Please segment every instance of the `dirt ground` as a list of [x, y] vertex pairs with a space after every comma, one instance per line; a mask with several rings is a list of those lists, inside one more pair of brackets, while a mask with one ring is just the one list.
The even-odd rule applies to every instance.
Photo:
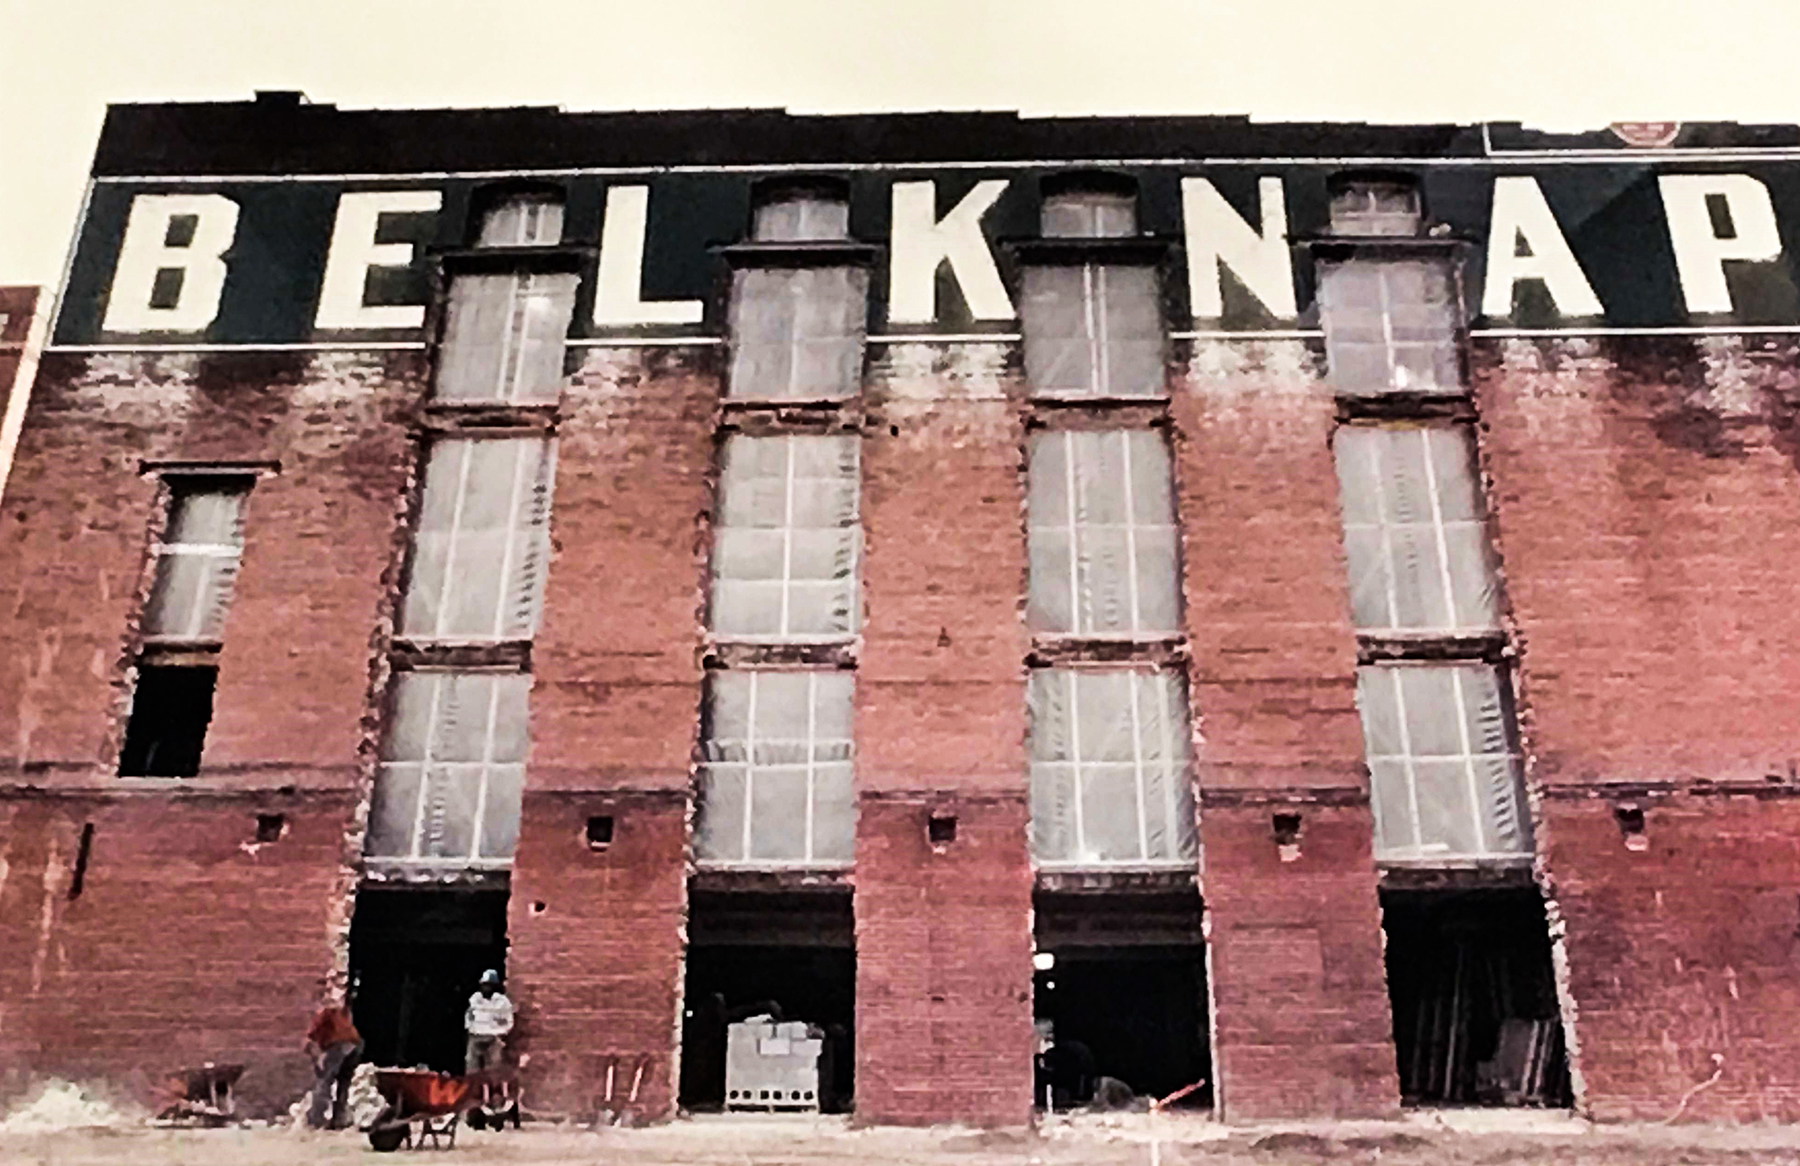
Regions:
[[[585, 1130], [547, 1126], [499, 1133], [463, 1130], [446, 1158], [455, 1162], [519, 1164], [605, 1163], [609, 1166], [963, 1166], [1308, 1166], [1325, 1161], [1387, 1166], [1500, 1166], [1511, 1163], [1571, 1166], [1800, 1166], [1800, 1127], [1593, 1126], [1560, 1114], [1472, 1112], [1438, 1114], [1418, 1113], [1396, 1122], [1229, 1128], [1201, 1117], [1139, 1115], [1048, 1120], [1034, 1132], [985, 1132], [951, 1129], [853, 1129], [840, 1120], [787, 1118], [700, 1118], [644, 1129]], [[0, 1140], [0, 1164], [43, 1166], [290, 1166], [408, 1161], [413, 1152], [377, 1156], [360, 1133], [309, 1133], [277, 1128], [233, 1128], [210, 1131], [127, 1128], [8, 1135]]]

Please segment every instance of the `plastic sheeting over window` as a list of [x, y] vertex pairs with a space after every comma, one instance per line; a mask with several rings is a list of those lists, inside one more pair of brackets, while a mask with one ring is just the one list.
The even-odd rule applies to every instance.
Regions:
[[735, 273], [731, 308], [732, 360], [728, 395], [748, 399], [831, 399], [853, 396], [860, 390], [869, 273], [864, 268], [848, 266], [745, 269]]
[[1336, 431], [1334, 449], [1340, 481], [1353, 618], [1360, 631], [1484, 632], [1500, 627], [1497, 566], [1484, 524], [1480, 490], [1468, 436], [1460, 427], [1379, 428], [1348, 425]]
[[723, 448], [718, 522], [713, 559], [712, 630], [722, 636], [771, 640], [848, 637], [855, 631], [858, 616], [859, 496], [859, 438], [855, 435], [736, 436], [729, 436]]
[[1195, 809], [1190, 774], [1191, 749], [1185, 687], [1176, 672], [1138, 670], [1036, 669], [1029, 680], [1031, 836], [1034, 860], [1042, 867], [1096, 868], [1192, 864], [1198, 853]]
[[1107, 238], [1130, 237], [1136, 233], [1136, 199], [1131, 195], [1099, 191], [1072, 191], [1044, 198], [1040, 217], [1042, 234], [1048, 238]]
[[1377, 860], [1424, 862], [1529, 856], [1533, 847], [1509, 695], [1498, 669], [1483, 663], [1374, 665], [1358, 668], [1358, 704], [1362, 717], [1376, 823], [1375, 846]]
[[816, 195], [796, 194], [766, 202], [755, 208], [752, 237], [758, 241], [774, 242], [842, 240], [848, 236], [849, 206], [845, 200]]
[[1462, 390], [1456, 338], [1459, 311], [1449, 265], [1431, 260], [1356, 260], [1322, 266], [1319, 299], [1332, 381], [1337, 391], [1349, 394], [1378, 394], [1391, 391], [1455, 393]]
[[142, 626], [143, 635], [159, 640], [213, 642], [221, 637], [225, 615], [230, 605], [244, 541], [242, 511], [250, 486], [248, 482], [226, 485], [176, 485], [168, 526], [156, 549], [156, 571]]
[[1352, 182], [1333, 194], [1330, 207], [1330, 222], [1333, 233], [1348, 236], [1411, 236], [1417, 234], [1421, 221], [1420, 195], [1416, 187], [1403, 182]]
[[546, 438], [452, 438], [435, 441], [429, 448], [420, 518], [414, 537], [414, 555], [401, 611], [401, 633], [414, 641], [504, 641], [530, 638], [536, 629], [550, 557], [549, 518], [555, 463], [553, 440]]
[[547, 195], [523, 195], [508, 199], [487, 211], [483, 218], [478, 245], [485, 247], [510, 246], [553, 246], [561, 242], [564, 214], [562, 203]]
[[502, 867], [509, 864], [516, 846], [528, 736], [527, 707], [530, 677], [524, 674], [421, 672], [397, 673], [364, 850], [368, 858], [401, 865], [456, 868]]
[[439, 400], [528, 404], [557, 402], [562, 388], [564, 347], [579, 278], [576, 274], [483, 274], [455, 276], [450, 288], [444, 335], [435, 387]]
[[1030, 565], [1028, 622], [1035, 631], [1084, 635], [1170, 634], [1180, 629], [1180, 574], [1169, 453], [1160, 435], [1147, 429], [1097, 432], [1055, 432], [1034, 434], [1030, 444], [1028, 534]]
[[1027, 383], [1034, 394], [1100, 397], [1159, 397], [1166, 394], [1163, 327], [1156, 270], [1149, 266], [1089, 263], [1080, 265], [1028, 265], [1023, 272], [1023, 296], [1020, 306]]
[[770, 866], [842, 866], [852, 860], [855, 811], [852, 733], [853, 677], [845, 671], [717, 671], [710, 676], [695, 841], [696, 858], [711, 865]]

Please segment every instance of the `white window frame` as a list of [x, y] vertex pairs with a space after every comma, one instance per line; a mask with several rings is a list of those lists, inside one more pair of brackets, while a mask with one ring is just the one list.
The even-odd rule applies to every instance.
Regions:
[[[400, 639], [416, 643], [493, 643], [532, 639], [542, 615], [543, 597], [550, 560], [550, 496], [542, 500], [543, 523], [519, 523], [527, 492], [533, 488], [526, 470], [529, 459], [516, 455], [507, 511], [513, 517], [499, 574], [500, 585], [488, 633], [460, 633], [443, 630], [458, 577], [456, 565], [459, 548], [465, 549], [460, 526], [471, 488], [473, 456], [464, 456], [459, 471], [442, 577], [436, 580], [435, 624], [429, 628], [412, 627], [406, 609], [418, 581], [418, 537], [423, 527], [414, 529], [414, 549], [406, 586], [400, 598]], [[420, 517], [423, 522], [431, 461], [447, 448], [484, 442], [541, 443], [544, 448], [539, 472], [553, 495], [556, 472], [557, 441], [552, 436], [508, 437], [442, 436], [428, 444], [422, 475]], [[522, 540], [536, 542], [546, 568], [535, 581], [535, 594], [529, 596], [530, 624], [520, 633], [507, 629], [508, 611], [518, 599], [512, 586], [513, 556], [521, 549]]]
[[146, 623], [162, 589], [164, 563], [186, 558], [204, 560], [218, 566], [208, 573], [208, 585], [196, 589], [191, 608], [181, 626], [186, 630], [146, 632], [144, 642], [158, 644], [218, 644], [221, 630], [205, 627], [209, 611], [216, 609], [222, 623], [234, 598], [235, 586], [244, 547], [244, 513], [253, 481], [246, 477], [241, 482], [230, 479], [210, 487], [180, 480], [169, 482], [170, 500], [165, 519], [165, 535], [175, 530], [181, 509], [192, 498], [206, 496], [236, 497], [233, 530], [237, 538], [230, 543], [188, 543], [157, 540], [154, 544], [153, 592], [145, 609]]
[[[1381, 352], [1387, 375], [1382, 385], [1345, 385], [1340, 379], [1340, 370], [1333, 366], [1330, 373], [1336, 390], [1343, 395], [1370, 398], [1397, 392], [1424, 392], [1438, 394], [1463, 394], [1461, 355], [1458, 341], [1461, 326], [1458, 279], [1454, 266], [1446, 259], [1428, 256], [1398, 259], [1352, 258], [1321, 265], [1319, 294], [1321, 321], [1325, 332], [1328, 361], [1341, 349]], [[1437, 269], [1447, 285], [1442, 334], [1426, 341], [1397, 339], [1393, 322], [1397, 302], [1391, 288], [1398, 267], [1415, 264]], [[1335, 310], [1326, 305], [1328, 285], [1337, 271], [1370, 271], [1376, 278], [1379, 303], [1372, 306], [1357, 305]], [[1450, 383], [1415, 384], [1403, 383], [1412, 375], [1397, 357], [1402, 352], [1426, 352], [1432, 354], [1434, 370], [1439, 363], [1437, 356], [1447, 353], [1453, 378]], [[1360, 318], [1359, 323], [1379, 322], [1382, 339], [1379, 345], [1364, 340], [1346, 340], [1335, 334], [1351, 313]], [[1432, 307], [1414, 304], [1415, 308]]]
[[[1069, 761], [1039, 760], [1034, 743], [1028, 749], [1032, 798], [1037, 799], [1041, 768], [1070, 769], [1073, 808], [1072, 843], [1078, 853], [1087, 849], [1083, 802], [1089, 770], [1116, 771], [1122, 763], [1098, 761], [1082, 757], [1077, 676], [1100, 674], [1129, 675], [1132, 728], [1132, 780], [1138, 831], [1138, 856], [1123, 859], [1051, 858], [1038, 854], [1038, 830], [1034, 821], [1029, 837], [1034, 868], [1045, 871], [1083, 871], [1193, 869], [1199, 855], [1193, 784], [1193, 761], [1190, 717], [1182, 675], [1178, 670], [1140, 667], [1114, 668], [1051, 667], [1031, 669], [1028, 686], [1035, 686], [1039, 678], [1064, 683], [1072, 755]], [[1168, 856], [1149, 857], [1150, 818], [1146, 792], [1146, 770], [1156, 766], [1162, 766], [1166, 795], [1164, 809], [1172, 843], [1181, 846], [1185, 853]], [[1144, 757], [1144, 679], [1153, 680], [1160, 718], [1169, 733], [1169, 757], [1160, 762]]]
[[[371, 867], [449, 870], [503, 870], [511, 868], [514, 855], [482, 856], [481, 847], [489, 809], [493, 774], [502, 769], [518, 770], [521, 792], [524, 784], [525, 759], [501, 762], [493, 758], [498, 731], [498, 714], [505, 680], [516, 678], [530, 688], [530, 674], [494, 669], [423, 669], [395, 674], [392, 708], [398, 708], [399, 690], [408, 677], [430, 677], [434, 684], [421, 757], [416, 760], [381, 759], [377, 781], [388, 782], [390, 773], [399, 769], [416, 769], [420, 778], [407, 854], [397, 855], [365, 852], [365, 863]], [[497, 682], [490, 687], [482, 760], [449, 762], [433, 759], [432, 750], [442, 712], [444, 688], [437, 681], [470, 676], [490, 677]], [[477, 784], [476, 808], [470, 826], [470, 849], [468, 854], [436, 855], [425, 853], [433, 771], [449, 771], [459, 778], [469, 775]], [[512, 811], [517, 818], [522, 811], [516, 806]], [[515, 850], [518, 825], [514, 823]]]
[[[719, 515], [711, 571], [708, 618], [709, 638], [719, 643], [842, 643], [852, 641], [860, 630], [862, 529], [860, 508], [861, 474], [861, 443], [852, 435], [781, 434], [777, 435], [730, 434], [722, 458], [734, 443], [781, 442], [784, 449], [784, 518], [780, 527], [727, 525], [725, 492], [733, 485], [721, 469]], [[780, 606], [777, 628], [774, 632], [731, 632], [718, 629], [718, 608], [721, 586], [757, 584], [765, 581], [726, 578], [722, 573], [723, 553], [718, 544], [730, 531], [779, 532], [782, 542], [782, 574], [779, 584]], [[840, 631], [809, 633], [791, 631], [795, 601], [793, 567], [795, 533], [802, 531], [841, 531], [849, 537], [850, 570], [847, 582], [849, 627]], [[848, 525], [829, 527], [798, 527], [795, 523], [797, 444], [820, 436], [847, 444], [853, 451], [856, 470], [849, 484], [854, 512]], [[830, 579], [805, 579], [801, 583], [830, 584]]]
[[[715, 770], [733, 770], [743, 773], [742, 819], [739, 838], [732, 854], [701, 854], [702, 838], [697, 830], [694, 844], [696, 865], [708, 869], [815, 870], [850, 869], [854, 864], [853, 854], [841, 857], [816, 857], [817, 803], [823, 765], [845, 766], [848, 770], [852, 805], [856, 796], [854, 738], [821, 738], [818, 734], [819, 678], [844, 674], [814, 669], [807, 670], [807, 735], [804, 739], [757, 737], [757, 701], [761, 678], [773, 672], [765, 669], [731, 669], [709, 675], [706, 696], [709, 707], [706, 738], [702, 743], [703, 755], [732, 748], [742, 749], [743, 761], [705, 759], [700, 763], [698, 776], [702, 815]], [[755, 785], [758, 771], [802, 769], [806, 772], [806, 813], [802, 857], [782, 859], [752, 857], [755, 849]], [[748, 678], [746, 736], [742, 738], [717, 738], [710, 710], [715, 694], [713, 686], [723, 678]], [[756, 746], [777, 743], [804, 748], [804, 762], [758, 763]], [[820, 760], [819, 751], [840, 745], [846, 757], [843, 761]], [[848, 692], [854, 716], [854, 679]]]
[[[1460, 660], [1431, 663], [1400, 661], [1359, 666], [1359, 707], [1363, 677], [1391, 678], [1393, 707], [1403, 752], [1399, 754], [1366, 754], [1371, 767], [1372, 806], [1385, 823], [1392, 820], [1393, 809], [1384, 812], [1379, 804], [1381, 785], [1373, 780], [1373, 765], [1378, 762], [1401, 765], [1406, 781], [1409, 801], [1399, 810], [1411, 828], [1412, 846], [1382, 850], [1378, 844], [1375, 859], [1383, 865], [1441, 866], [1474, 863], [1529, 864], [1534, 852], [1529, 803], [1523, 784], [1523, 756], [1517, 740], [1516, 717], [1506, 704], [1508, 750], [1501, 753], [1474, 750], [1468, 725], [1472, 717], [1463, 676], [1465, 671], [1475, 667], [1492, 673], [1496, 685], [1504, 687], [1509, 680], [1502, 670], [1479, 660]], [[1427, 845], [1424, 840], [1417, 766], [1421, 762], [1461, 762], [1467, 784], [1466, 797], [1474, 836], [1483, 842], [1477, 851], [1466, 853], [1453, 851], [1446, 845]], [[1461, 751], [1451, 754], [1425, 754], [1414, 752], [1403, 687], [1398, 676], [1402, 669], [1447, 669], [1452, 676]], [[1483, 799], [1477, 759], [1506, 759], [1514, 784], [1512, 808], [1522, 826], [1523, 849], [1497, 850], [1480, 809]], [[1365, 740], [1367, 710], [1363, 708]]]

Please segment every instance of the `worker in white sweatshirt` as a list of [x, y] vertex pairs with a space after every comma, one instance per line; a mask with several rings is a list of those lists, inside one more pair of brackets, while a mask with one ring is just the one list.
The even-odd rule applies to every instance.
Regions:
[[470, 998], [465, 1015], [466, 1044], [465, 1073], [470, 1074], [500, 1067], [505, 1039], [513, 1027], [514, 1013], [512, 1002], [500, 989], [500, 978], [497, 970], [489, 969], [481, 975], [477, 990]]

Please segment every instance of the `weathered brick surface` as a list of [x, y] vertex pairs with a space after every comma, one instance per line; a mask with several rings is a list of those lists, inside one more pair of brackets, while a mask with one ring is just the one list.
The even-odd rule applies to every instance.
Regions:
[[[1027, 810], [1023, 796], [964, 798], [946, 795], [865, 799], [860, 806], [857, 841], [856, 1119], [897, 1125], [948, 1122], [1006, 1126], [1027, 1123], [1032, 1107], [1033, 1052], [1030, 902], [1032, 879], [1026, 855]], [[956, 815], [957, 839], [938, 850], [927, 843], [926, 820], [932, 811]]]
[[[597, 1109], [629, 1110], [639, 1117], [662, 1118], [673, 1113], [684, 926], [686, 802], [679, 794], [526, 794], [509, 914], [511, 989], [519, 1006], [516, 1052], [528, 1056], [525, 1084], [533, 1112], [554, 1112], [589, 1121]], [[590, 850], [584, 834], [588, 816], [612, 814], [615, 839], [605, 851]], [[614, 1103], [605, 1104], [607, 1064], [614, 1065]], [[639, 1096], [629, 1099], [635, 1079]]]
[[1214, 999], [1215, 1061], [1223, 1116], [1233, 1121], [1313, 1116], [1358, 1117], [1391, 1115], [1398, 1106], [1398, 1089], [1370, 845], [1373, 823], [1367, 807], [1302, 807], [1301, 857], [1287, 864], [1279, 860], [1267, 806], [1208, 806], [1203, 811], [1204, 883]]
[[1645, 800], [1647, 850], [1627, 851], [1609, 801], [1595, 799], [1551, 800], [1545, 806], [1550, 861], [1560, 911], [1566, 922], [1570, 985], [1578, 1016], [1579, 1059], [1587, 1106], [1601, 1119], [1661, 1119], [1674, 1115], [1684, 1095], [1694, 1091], [1684, 1116], [1703, 1119], [1800, 1120], [1800, 910], [1800, 802], [1787, 798], [1698, 796]]
[[[1489, 471], [1510, 597], [1525, 646], [1522, 681], [1531, 781], [1570, 793], [1543, 801], [1540, 839], [1563, 918], [1578, 1045], [1575, 1066], [1586, 1106], [1601, 1117], [1666, 1117], [1696, 1085], [1687, 1114], [1721, 1117], [1795, 1116], [1800, 1085], [1793, 942], [1800, 884], [1792, 804], [1800, 675], [1790, 649], [1800, 636], [1791, 578], [1800, 547], [1791, 518], [1800, 502], [1795, 420], [1800, 350], [1787, 338], [1612, 338], [1604, 340], [1506, 341], [1478, 347], [1476, 363]], [[1751, 782], [1769, 788], [1774, 800], [1702, 796], [1647, 799], [1649, 850], [1626, 851], [1611, 806], [1634, 785], [1680, 791], [1698, 782]], [[1571, 800], [1574, 790], [1609, 788], [1612, 797]]]
[[[39, 293], [36, 287], [0, 287], [0, 317], [6, 317], [0, 324], [0, 419], [5, 416], [13, 391], [23, 391], [24, 385], [15, 386]], [[5, 450], [0, 447], [0, 486], [4, 483], [6, 475]]]
[[[326, 917], [351, 804], [344, 795], [112, 793], [82, 796], [0, 797], [0, 948], [9, 954], [0, 963], [0, 1075], [113, 1080], [147, 1096], [167, 1073], [207, 1061], [245, 1064], [239, 1099], [249, 1113], [282, 1109], [309, 1086], [309, 1068], [299, 1046], [319, 998], [330, 957]], [[288, 829], [276, 843], [255, 843], [256, 814], [285, 813]], [[83, 823], [95, 826], [80, 895], [69, 897]]]

